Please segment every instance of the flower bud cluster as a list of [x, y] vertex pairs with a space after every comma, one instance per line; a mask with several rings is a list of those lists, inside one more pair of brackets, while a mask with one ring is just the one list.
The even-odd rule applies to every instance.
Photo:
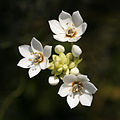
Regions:
[[[70, 52], [66, 54], [63, 52], [65, 52], [65, 48], [61, 45], [57, 45], [55, 48], [55, 53], [58, 53], [53, 55], [52, 56], [52, 61], [48, 64], [50, 65], [48, 69], [51, 70], [51, 74], [57, 78], [60, 78], [62, 80], [65, 75], [71, 74], [71, 73], [76, 75], [79, 74], [79, 69], [77, 68], [78, 64], [82, 61], [82, 57], [80, 60], [79, 56], [80, 54], [82, 53], [80, 52], [81, 53], [77, 53], [76, 49], [77, 48], [78, 50], [78, 46], [76, 45], [74, 46], [73, 44], [72, 51], [72, 52]], [[78, 54], [78, 56], [77, 57], [73, 55], [76, 53], [77, 54]], [[81, 50], [79, 47], [80, 50], [81, 52]], [[50, 81], [49, 83], [51, 84]], [[75, 53], [74, 51], [76, 51]], [[79, 49], [78, 51], [79, 52]]]

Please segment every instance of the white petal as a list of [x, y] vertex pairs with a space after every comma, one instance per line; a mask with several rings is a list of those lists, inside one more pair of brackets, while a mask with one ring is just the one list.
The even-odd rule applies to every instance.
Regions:
[[59, 19], [61, 26], [65, 29], [69, 28], [68, 27], [69, 24], [71, 26], [73, 24], [71, 15], [69, 13], [62, 11], [59, 16]]
[[84, 23], [80, 25], [80, 26], [76, 28], [77, 30], [77, 36], [81, 36], [86, 30], [87, 26], [87, 23], [84, 22]]
[[82, 52], [82, 51], [79, 46], [75, 45], [73, 45], [72, 48], [72, 53], [74, 57], [79, 57]]
[[79, 26], [83, 23], [83, 20], [79, 12], [80, 11], [75, 11], [74, 13], [73, 11], [72, 18], [73, 22], [77, 28]]
[[85, 89], [86, 89], [92, 94], [94, 94], [97, 90], [97, 88], [90, 82], [86, 82], [83, 84], [84, 88]]
[[49, 58], [51, 55], [52, 50], [52, 46], [46, 45], [44, 48], [43, 53], [45, 57]]
[[61, 42], [65, 42], [69, 40], [70, 39], [66, 37], [65, 34], [59, 34], [57, 35], [53, 35], [53, 38]]
[[81, 74], [77, 76], [79, 81], [84, 82], [90, 81], [88, 77], [86, 76], [88, 75], [83, 75]]
[[68, 41], [69, 42], [77, 42], [81, 37], [82, 36], [77, 36], [73, 38], [69, 38]]
[[75, 75], [71, 74], [67, 75], [65, 75], [63, 79], [63, 82], [67, 85], [72, 85], [72, 82], [77, 81], [77, 77]]
[[59, 89], [58, 94], [62, 97], [64, 97], [68, 95], [70, 91], [68, 91], [72, 88], [71, 87], [65, 84], [62, 84], [60, 88]]
[[20, 54], [24, 57], [30, 58], [34, 56], [32, 55], [31, 54], [32, 50], [30, 46], [28, 45], [22, 45], [18, 47]]
[[75, 107], [79, 104], [79, 95], [77, 94], [75, 95], [68, 95], [67, 98], [67, 102], [71, 109]]
[[30, 67], [32, 64], [32, 62], [28, 60], [30, 59], [28, 58], [24, 58], [22, 59], [18, 62], [17, 66], [24, 68], [30, 68]]
[[59, 79], [54, 77], [55, 76], [50, 76], [48, 80], [49, 84], [55, 86], [53, 85], [57, 85], [59, 83]]
[[35, 66], [30, 68], [28, 72], [29, 74], [30, 79], [31, 78], [37, 75], [41, 70], [40, 66], [38, 65]]
[[84, 92], [84, 94], [79, 96], [80, 101], [82, 105], [87, 106], [91, 106], [92, 101], [93, 97], [93, 96], [89, 94], [85, 94]]
[[59, 34], [64, 33], [64, 31], [61, 26], [59, 22], [56, 20], [52, 20], [48, 21], [51, 29], [54, 34]]
[[34, 53], [37, 52], [43, 52], [43, 47], [41, 43], [34, 37], [33, 37], [31, 41], [31, 47]]
[[42, 69], [44, 70], [49, 67], [49, 62], [48, 58], [44, 57], [44, 61], [40, 63], [41, 70]]

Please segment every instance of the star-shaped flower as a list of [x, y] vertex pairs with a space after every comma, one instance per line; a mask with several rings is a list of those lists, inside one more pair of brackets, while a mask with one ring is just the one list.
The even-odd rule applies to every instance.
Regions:
[[64, 82], [61, 86], [58, 93], [61, 97], [63, 97], [67, 96], [67, 102], [70, 107], [71, 108], [72, 108], [76, 107], [79, 103], [79, 101], [82, 105], [87, 106], [91, 106], [91, 103], [93, 98], [92, 94], [94, 94], [97, 90], [97, 88], [90, 82], [89, 82], [90, 80], [86, 77], [88, 76], [84, 75], [80, 74], [81, 75], [76, 76], [72, 74], [68, 74], [70, 75], [66, 75], [63, 79], [63, 83]]
[[41, 70], [42, 68], [43, 70], [49, 67], [49, 59], [48, 59], [51, 55], [52, 46], [50, 46], [46, 45], [44, 48], [44, 50], [42, 45], [34, 36], [31, 41], [31, 46], [27, 45], [22, 45], [18, 47], [20, 53], [24, 58], [20, 60], [18, 64], [17, 65], [23, 68], [30, 68], [28, 74], [29, 72], [29, 77], [31, 78], [37, 75]]
[[53, 35], [54, 39], [55, 39], [62, 42], [66, 42], [66, 41], [70, 42], [74, 42], [78, 41], [81, 37], [81, 36], [85, 31], [87, 27], [87, 25], [84, 21], [83, 23], [83, 20], [79, 12], [80, 11], [77, 11], [73, 12], [72, 17], [69, 13], [62, 11], [59, 16], [59, 21], [55, 20], [50, 20], [49, 23], [50, 27], [52, 31], [55, 35]]

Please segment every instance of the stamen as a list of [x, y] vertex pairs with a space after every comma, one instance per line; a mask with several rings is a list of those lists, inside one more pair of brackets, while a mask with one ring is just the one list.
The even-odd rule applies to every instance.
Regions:
[[76, 28], [68, 28], [66, 31], [66, 37], [70, 37], [71, 38], [75, 37], [75, 36], [77, 33], [75, 29]]
[[32, 61], [32, 59], [29, 59], [29, 61]]
[[39, 53], [35, 52], [35, 56], [33, 64], [34, 62], [34, 66], [35, 65], [39, 64], [44, 61], [44, 57], [42, 53], [41, 52]]
[[33, 55], [33, 52], [29, 53], [32, 55]]
[[74, 93], [78, 92], [82, 95], [83, 94], [81, 90], [83, 89], [83, 85], [82, 82], [76, 81], [72, 83], [72, 92]]

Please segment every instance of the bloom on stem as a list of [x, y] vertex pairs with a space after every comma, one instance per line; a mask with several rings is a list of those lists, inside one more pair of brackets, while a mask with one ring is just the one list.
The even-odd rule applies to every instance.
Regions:
[[31, 41], [31, 46], [27, 45], [22, 45], [18, 47], [19, 49], [20, 54], [25, 58], [21, 59], [17, 65], [20, 67], [25, 68], [29, 68], [29, 77], [31, 78], [37, 75], [41, 70], [42, 68], [43, 70], [49, 67], [49, 61], [48, 59], [51, 55], [52, 46], [50, 46], [46, 45], [44, 48], [44, 50], [42, 45], [34, 36]]
[[83, 23], [83, 20], [79, 12], [80, 11], [77, 11], [73, 12], [72, 16], [68, 13], [64, 11], [62, 11], [59, 16], [59, 21], [55, 20], [52, 20], [48, 21], [51, 29], [52, 31], [55, 35], [53, 35], [54, 39], [55, 39], [62, 42], [66, 42], [66, 41], [70, 42], [74, 42], [78, 41], [81, 37], [81, 36], [85, 31], [87, 27], [87, 25], [84, 21]]
[[67, 95], [67, 102], [71, 109], [75, 107], [79, 104], [79, 101], [82, 105], [87, 106], [91, 106], [92, 101], [93, 97], [92, 94], [94, 94], [97, 90], [97, 88], [90, 82], [89, 82], [90, 80], [86, 77], [88, 76], [84, 75], [80, 74], [81, 75], [76, 76], [72, 74], [70, 74], [65, 76], [64, 75], [63, 82], [64, 82], [61, 86], [58, 93], [61, 97], [66, 97]]

